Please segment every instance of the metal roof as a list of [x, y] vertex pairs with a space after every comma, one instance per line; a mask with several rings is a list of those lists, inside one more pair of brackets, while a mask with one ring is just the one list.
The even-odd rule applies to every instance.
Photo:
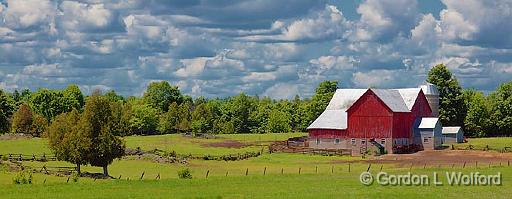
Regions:
[[459, 126], [453, 126], [451, 127], [443, 127], [442, 129], [442, 133], [445, 134], [455, 134], [459, 132], [460, 129], [461, 131], [461, 127]]
[[397, 90], [387, 89], [370, 89], [393, 111], [394, 112], [410, 112], [401, 95]]
[[341, 130], [347, 128], [347, 114], [345, 110], [326, 110], [306, 129], [337, 129]]
[[430, 117], [428, 118], [421, 118], [421, 121], [419, 126], [418, 127], [418, 128], [423, 129], [428, 128], [432, 129], [436, 127], [436, 125], [439, 121], [439, 119], [438, 118]]
[[426, 95], [439, 95], [439, 92], [436, 86], [430, 83], [426, 83], [428, 84], [422, 85], [419, 87], [424, 91], [422, 92]]
[[397, 90], [399, 92], [404, 102], [409, 110], [413, 110], [412, 109], [421, 89], [422, 88], [408, 88], [404, 89], [394, 89]]
[[353, 103], [359, 99], [368, 89], [337, 89], [331, 100], [326, 108], [326, 110], [346, 110], [351, 107]]

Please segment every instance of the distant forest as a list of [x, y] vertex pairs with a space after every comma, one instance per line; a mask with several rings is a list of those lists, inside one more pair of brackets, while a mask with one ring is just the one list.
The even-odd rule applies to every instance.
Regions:
[[[310, 123], [316, 119], [323, 111], [337, 88], [337, 81], [325, 81], [319, 84], [314, 95], [310, 98], [302, 99], [298, 96], [290, 100], [274, 100], [267, 97], [249, 96], [243, 93], [233, 97], [209, 99], [202, 97], [195, 98], [182, 94], [178, 88], [164, 81], [150, 83], [142, 97], [122, 97], [112, 90], [102, 93], [96, 90], [89, 96], [85, 96], [77, 85], [70, 85], [62, 90], [56, 90], [41, 88], [34, 92], [27, 89], [10, 93], [0, 89], [0, 133], [23, 133], [35, 136], [47, 136], [48, 129], [57, 116], [74, 111], [79, 114], [83, 112], [87, 101], [93, 96], [108, 102], [100, 104], [99, 110], [106, 110], [112, 122], [113, 133], [117, 136], [166, 134], [190, 132], [195, 133], [225, 134], [240, 133], [267, 133], [304, 132]], [[505, 136], [512, 136], [512, 81], [501, 84], [497, 89], [486, 96], [482, 92], [472, 89], [462, 89], [457, 80], [445, 66], [441, 64], [432, 68], [429, 73], [427, 81], [437, 86], [440, 93], [440, 116], [443, 126], [462, 126], [469, 137]]]

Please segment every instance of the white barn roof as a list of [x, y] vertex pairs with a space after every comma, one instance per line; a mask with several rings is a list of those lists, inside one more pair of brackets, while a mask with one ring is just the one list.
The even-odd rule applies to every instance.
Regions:
[[435, 128], [439, 120], [438, 118], [433, 118], [434, 117], [430, 118], [421, 118], [421, 122], [419, 126], [418, 127], [418, 128], [422, 129], [429, 128], [433, 128], [431, 129]]
[[339, 130], [346, 129], [347, 127], [347, 114], [345, 110], [326, 110], [306, 129], [335, 129]]
[[460, 126], [453, 126], [451, 127], [443, 127], [442, 129], [442, 133], [445, 134], [453, 134], [460, 133], [458, 132], [462, 129], [461, 128]]
[[413, 110], [412, 109], [421, 89], [422, 88], [407, 88], [405, 89], [396, 89], [400, 94], [404, 102], [409, 110]]
[[385, 89], [370, 89], [393, 111], [394, 112], [410, 112], [402, 97], [398, 91], [397, 90]]

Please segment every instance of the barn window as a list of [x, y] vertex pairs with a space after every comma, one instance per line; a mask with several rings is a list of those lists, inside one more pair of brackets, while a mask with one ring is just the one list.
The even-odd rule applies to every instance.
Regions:
[[424, 141], [426, 143], [430, 140], [428, 138], [424, 138], [423, 142]]
[[336, 140], [335, 138], [335, 143], [338, 144], [340, 143], [340, 139], [338, 137]]
[[320, 139], [318, 138], [317, 137], [316, 142], [317, 145], [320, 144]]
[[356, 140], [357, 139], [353, 138], [351, 140], [352, 145], [355, 145], [356, 144]]
[[361, 144], [365, 144], [366, 143], [366, 139], [361, 139]]
[[384, 145], [386, 141], [385, 138], [382, 138], [381, 140], [381, 144]]

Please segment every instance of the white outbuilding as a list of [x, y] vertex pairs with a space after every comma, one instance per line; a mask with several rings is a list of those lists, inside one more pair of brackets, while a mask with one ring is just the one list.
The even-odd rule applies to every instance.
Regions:
[[447, 144], [454, 143], [462, 143], [464, 138], [464, 133], [461, 127], [459, 126], [454, 126], [450, 127], [443, 127], [442, 130], [443, 139], [443, 143]]

